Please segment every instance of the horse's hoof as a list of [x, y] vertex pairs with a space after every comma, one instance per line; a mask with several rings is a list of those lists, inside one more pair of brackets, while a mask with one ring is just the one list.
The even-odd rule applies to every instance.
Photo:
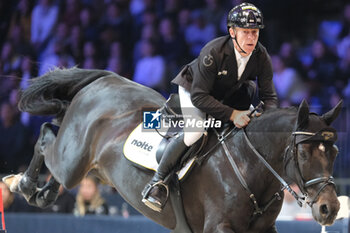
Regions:
[[2, 180], [9, 188], [11, 192], [19, 192], [19, 183], [23, 176], [23, 173], [20, 173], [15, 175], [13, 174], [9, 175], [2, 178]]

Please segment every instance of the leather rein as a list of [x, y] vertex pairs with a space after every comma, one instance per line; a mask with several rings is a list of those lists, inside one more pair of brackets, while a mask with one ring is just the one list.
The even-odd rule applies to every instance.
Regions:
[[[296, 193], [289, 185], [271, 166], [265, 159], [255, 148], [252, 144], [247, 135], [245, 130], [243, 128], [243, 134], [245, 139], [247, 143], [250, 148], [258, 158], [271, 173], [275, 176], [282, 185], [281, 191], [275, 193], [268, 203], [264, 206], [260, 207], [254, 195], [249, 188], [226, 144], [225, 140], [227, 137], [235, 135], [238, 131], [236, 126], [225, 135], [221, 134], [221, 136], [214, 128], [214, 131], [218, 138], [218, 143], [214, 145], [213, 149], [219, 144], [221, 144], [225, 152], [225, 154], [230, 164], [244, 189], [249, 193], [249, 196], [253, 203], [254, 207], [254, 215], [261, 215], [270, 207], [273, 202], [277, 200], [281, 200], [281, 195], [278, 193], [285, 189], [290, 192], [297, 202], [300, 207], [307, 203], [311, 207], [316, 201], [318, 197], [324, 188], [328, 185], [335, 185], [333, 176], [323, 177], [319, 177], [309, 180], [305, 182], [302, 175], [298, 162], [298, 146], [300, 142], [305, 142], [301, 139], [297, 144], [296, 139], [299, 136], [312, 136], [316, 135], [316, 133], [300, 131], [296, 131], [292, 133], [291, 137], [292, 137], [291, 143], [285, 150], [285, 159], [288, 158], [288, 162], [287, 160], [285, 164], [286, 167], [291, 159], [294, 160], [294, 163], [297, 170], [297, 175], [302, 179], [299, 179], [301, 182], [297, 184], [302, 192], [301, 196]], [[313, 198], [309, 198], [306, 189], [311, 186], [315, 185], [317, 184], [322, 184], [318, 190]], [[288, 157], [289, 153], [292, 155]]]

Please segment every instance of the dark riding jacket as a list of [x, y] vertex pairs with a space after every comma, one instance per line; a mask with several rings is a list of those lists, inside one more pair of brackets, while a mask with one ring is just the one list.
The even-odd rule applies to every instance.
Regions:
[[239, 81], [238, 78], [238, 71], [236, 57], [234, 50], [234, 45], [231, 37], [229, 35], [217, 38], [209, 42], [201, 51], [200, 56], [185, 66], [172, 82], [183, 87], [190, 92], [193, 105], [199, 109], [217, 119], [228, 122], [234, 109], [235, 103], [240, 102], [240, 96], [237, 91], [246, 84], [250, 85], [257, 79], [259, 90], [259, 97], [265, 104], [265, 109], [270, 108], [277, 107], [277, 96], [272, 80], [273, 74], [271, 60], [264, 46], [258, 42], [255, 49], [252, 54]]

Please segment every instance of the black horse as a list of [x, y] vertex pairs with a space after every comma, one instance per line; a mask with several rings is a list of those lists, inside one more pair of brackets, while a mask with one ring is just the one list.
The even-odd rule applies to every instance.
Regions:
[[[92, 171], [105, 182], [115, 187], [125, 200], [144, 215], [167, 228], [174, 229], [176, 224], [172, 205], [169, 201], [161, 213], [151, 210], [141, 202], [141, 190], [151, 178], [153, 172], [141, 170], [123, 156], [123, 145], [130, 132], [141, 122], [142, 109], [146, 107], [159, 108], [164, 104], [165, 100], [160, 94], [151, 89], [135, 83], [108, 71], [74, 69], [57, 69], [33, 80], [29, 88], [22, 93], [19, 105], [20, 110], [39, 115], [54, 115], [59, 128], [57, 135], [53, 132], [50, 122], [43, 124], [35, 149], [33, 159], [25, 173], [7, 177], [5, 181], [11, 189], [24, 195], [30, 204], [45, 207], [55, 201], [59, 184], [69, 189], [77, 185], [88, 172]], [[245, 130], [240, 130], [234, 135], [226, 136], [225, 141], [230, 157], [219, 143], [213, 150], [200, 166], [195, 166], [188, 178], [181, 183], [183, 203], [188, 223], [193, 232], [202, 233], [276, 232], [275, 222], [282, 205], [282, 201], [275, 200], [266, 210], [259, 214], [254, 214], [256, 208], [246, 189], [242, 186], [233, 169], [229, 160], [234, 160], [250, 190], [254, 195], [259, 206], [265, 206], [278, 192], [282, 197], [281, 184], [257, 158], [254, 149], [260, 153], [278, 174], [295, 182], [308, 197], [308, 201], [311, 206], [314, 219], [322, 225], [333, 224], [339, 209], [339, 204], [331, 177], [337, 150], [333, 144], [337, 133], [328, 127], [340, 112], [340, 104], [322, 116], [310, 113], [307, 105], [304, 101], [298, 109], [278, 109], [267, 111], [257, 118], [253, 118]], [[44, 160], [53, 177], [41, 190], [36, 186], [39, 171]], [[210, 134], [205, 151], [217, 144], [218, 139], [215, 134]], [[253, 147], [249, 146], [247, 139], [252, 143]]]

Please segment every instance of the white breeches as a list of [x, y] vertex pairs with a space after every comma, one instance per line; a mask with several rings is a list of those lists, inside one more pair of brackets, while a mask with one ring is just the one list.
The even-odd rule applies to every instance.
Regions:
[[[180, 86], [178, 90], [180, 101], [183, 118], [184, 118], [185, 122], [189, 120], [194, 119], [197, 121], [204, 121], [206, 117], [206, 114], [194, 106], [193, 105], [191, 99], [190, 94], [187, 90]], [[184, 142], [186, 146], [190, 146], [194, 144], [197, 140], [199, 140], [205, 131], [205, 127], [199, 128], [200, 127], [192, 128], [188, 128], [184, 127]]]

